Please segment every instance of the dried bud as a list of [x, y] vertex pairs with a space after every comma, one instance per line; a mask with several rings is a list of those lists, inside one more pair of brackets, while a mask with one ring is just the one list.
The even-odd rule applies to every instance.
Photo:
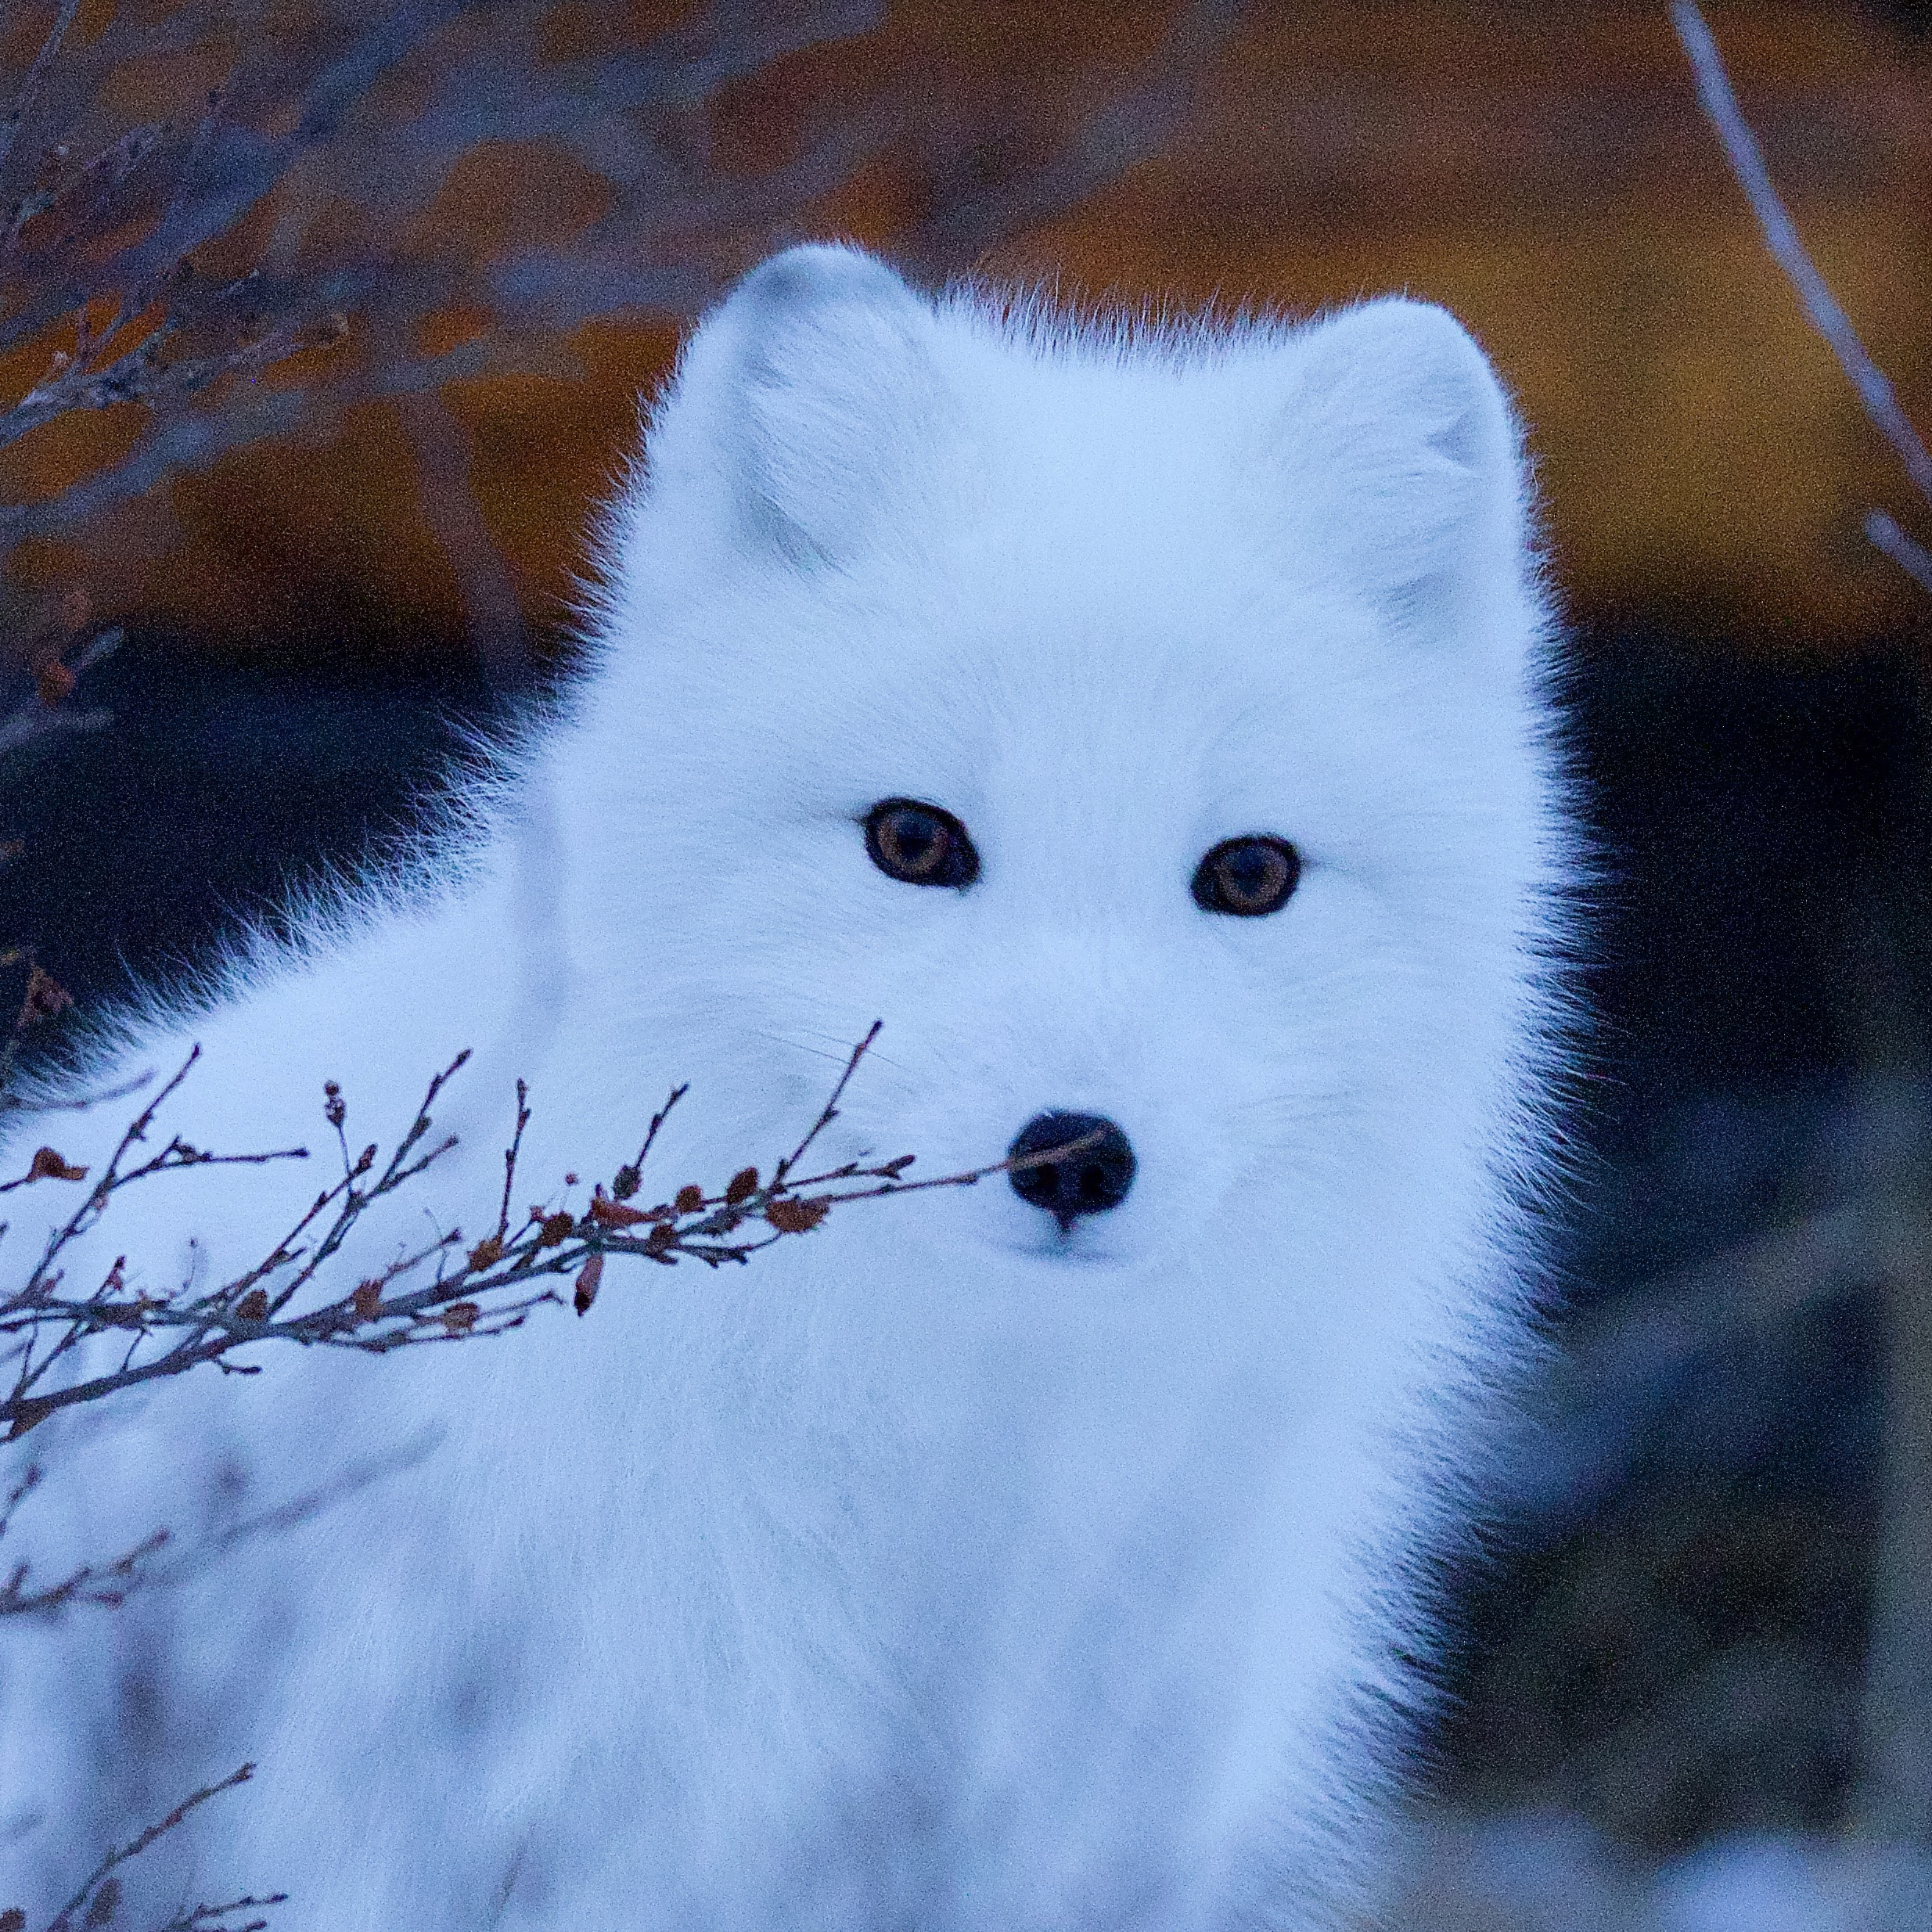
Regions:
[[676, 1243], [678, 1237], [674, 1224], [667, 1221], [655, 1224], [645, 1239], [644, 1253], [654, 1258], [662, 1258]]
[[782, 1234], [801, 1233], [817, 1226], [829, 1213], [829, 1203], [823, 1199], [800, 1199], [786, 1197], [768, 1202], [764, 1211], [766, 1220]]
[[121, 1886], [117, 1878], [111, 1876], [104, 1880], [95, 1891], [85, 1916], [83, 1924], [86, 1928], [100, 1928], [110, 1923], [117, 1912], [121, 1895]]
[[269, 1311], [268, 1299], [264, 1290], [257, 1286], [244, 1295], [236, 1308], [236, 1313], [243, 1319], [252, 1322], [261, 1322], [267, 1319]]
[[358, 1319], [367, 1320], [373, 1319], [380, 1310], [382, 1291], [381, 1284], [374, 1279], [366, 1279], [358, 1285], [351, 1298], [351, 1307]]
[[49, 1178], [76, 1182], [86, 1178], [88, 1170], [85, 1166], [70, 1165], [57, 1151], [50, 1146], [42, 1146], [34, 1153], [27, 1178], [31, 1180]]
[[572, 1302], [576, 1312], [580, 1317], [588, 1311], [595, 1299], [603, 1267], [603, 1255], [600, 1253], [594, 1253], [588, 1257], [576, 1280]]
[[566, 1211], [545, 1216], [541, 1221], [537, 1245], [539, 1249], [559, 1245], [570, 1238], [575, 1228], [575, 1218]]
[[333, 1081], [325, 1081], [325, 1116], [331, 1127], [340, 1128], [346, 1117], [346, 1105], [339, 1084]]
[[76, 682], [75, 674], [66, 665], [57, 659], [52, 659], [39, 671], [35, 681], [36, 694], [41, 705], [49, 707], [56, 706], [71, 693]]
[[485, 1269], [495, 1265], [502, 1257], [504, 1250], [502, 1239], [493, 1234], [480, 1242], [468, 1252], [467, 1265], [472, 1270]]
[[447, 1333], [453, 1337], [467, 1334], [473, 1327], [481, 1311], [479, 1304], [470, 1301], [460, 1301], [449, 1305], [440, 1311], [440, 1316]]
[[705, 1198], [702, 1188], [695, 1185], [688, 1185], [678, 1189], [673, 1203], [675, 1211], [680, 1215], [696, 1213], [703, 1207]]
[[599, 1194], [589, 1204], [589, 1216], [600, 1226], [607, 1229], [616, 1229], [634, 1225], [646, 1220], [647, 1217], [643, 1211]]
[[612, 1193], [619, 1200], [628, 1200], [638, 1192], [641, 1182], [640, 1169], [634, 1164], [626, 1164], [617, 1170], [612, 1182]]
[[0, 1912], [0, 1932], [25, 1932], [27, 1921], [23, 1909], [16, 1906], [7, 1908]]
[[23, 1027], [57, 1016], [74, 1004], [71, 995], [38, 964], [31, 969], [23, 998], [18, 1024]]
[[725, 1200], [728, 1205], [736, 1206], [750, 1196], [757, 1189], [759, 1181], [758, 1170], [754, 1167], [747, 1167], [733, 1175], [725, 1189]]

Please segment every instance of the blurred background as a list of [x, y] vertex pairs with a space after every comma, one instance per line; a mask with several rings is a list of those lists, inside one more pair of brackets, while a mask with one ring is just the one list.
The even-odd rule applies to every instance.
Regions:
[[[567, 665], [587, 528], [685, 324], [742, 268], [789, 239], [853, 236], [932, 280], [970, 272], [1046, 285], [1068, 302], [1304, 311], [1398, 287], [1449, 305], [1487, 345], [1531, 425], [1554, 575], [1573, 634], [1575, 739], [1605, 862], [1578, 1174], [1556, 1236], [1565, 1298], [1533, 1422], [1510, 1452], [1486, 1558], [1449, 1574], [1457, 1646], [1389, 1923], [1422, 1932], [1837, 1932], [1932, 1926], [1932, 919], [1927, 667], [1932, 599], [1860, 534], [1874, 505], [1927, 538], [1932, 522], [1772, 262], [1706, 122], [1662, 0], [561, 0], [20, 4], [0, 11], [0, 666], [15, 688], [0, 736], [0, 934], [22, 940], [84, 1005], [206, 959], [223, 930], [301, 876], [359, 862], [433, 789], [464, 721], [519, 706]], [[1743, 106], [1818, 262], [1916, 420], [1932, 423], [1932, 6], [1762, 0], [1708, 9]]]

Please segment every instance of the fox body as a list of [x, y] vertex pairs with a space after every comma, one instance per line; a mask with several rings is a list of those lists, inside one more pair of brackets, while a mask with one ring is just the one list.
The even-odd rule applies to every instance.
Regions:
[[[612, 1265], [587, 1319], [543, 1310], [514, 1337], [368, 1357], [261, 1351], [258, 1376], [193, 1376], [53, 1448], [40, 1562], [111, 1554], [162, 1522], [187, 1549], [353, 1469], [338, 1495], [106, 1613], [10, 1635], [0, 1664], [9, 1805], [40, 1804], [19, 1887], [74, 1878], [103, 1789], [160, 1810], [246, 1755], [261, 1772], [146, 1856], [172, 1886], [288, 1890], [284, 1927], [1171, 1928], [1322, 1925], [1364, 1869], [1430, 1625], [1422, 1561], [1461, 1518], [1490, 1395], [1523, 1353], [1557, 1025], [1563, 900], [1575, 865], [1547, 693], [1550, 644], [1511, 414], [1479, 350], [1440, 310], [1393, 300], [1308, 324], [1111, 329], [964, 293], [930, 301], [858, 251], [815, 246], [768, 261], [696, 330], [606, 523], [585, 670], [415, 890], [373, 887], [310, 914], [300, 945], [238, 958], [218, 999], [124, 1023], [95, 1081], [203, 1053], [160, 1125], [226, 1152], [317, 1141], [322, 1081], [341, 1083], [352, 1143], [406, 1126], [435, 1067], [475, 1049], [436, 1111], [457, 1148], [355, 1230], [333, 1293], [440, 1226], [491, 1225], [516, 1078], [534, 1091], [519, 1187], [614, 1171], [674, 1080], [694, 1082], [653, 1155], [649, 1197], [783, 1153], [815, 1116], [852, 1043], [884, 1023], [818, 1146], [829, 1162], [916, 1154], [914, 1177], [981, 1165], [1080, 1123], [1085, 1151], [964, 1187], [853, 1204], [732, 1270]], [[130, 1283], [227, 1279], [271, 1250], [316, 1184], [270, 1168], [205, 1168], [128, 1191], [70, 1277], [126, 1253]], [[103, 1161], [127, 1107], [61, 1119], [68, 1160]]]

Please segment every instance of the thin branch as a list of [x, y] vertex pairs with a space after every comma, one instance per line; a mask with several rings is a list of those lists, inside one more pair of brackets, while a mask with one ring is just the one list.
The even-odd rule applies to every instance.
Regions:
[[[87, 1923], [103, 1926], [113, 1917], [111, 1901], [106, 1912], [99, 1911], [99, 1896], [117, 1868], [140, 1855], [160, 1838], [179, 1826], [192, 1811], [211, 1799], [250, 1780], [256, 1767], [246, 1762], [227, 1777], [195, 1792], [155, 1824], [147, 1827], [124, 1846], [110, 1850], [84, 1883], [48, 1925], [45, 1932], [73, 1932], [77, 1916], [95, 1899], [95, 1909], [88, 1912]], [[279, 1903], [286, 1895], [279, 1895], [273, 1899], [245, 1901], [250, 1904]]]
[[1887, 512], [1875, 509], [1868, 513], [1862, 527], [1868, 539], [1929, 593], [1932, 595], [1932, 552], [1909, 536]]
[[[43, 736], [63, 732], [87, 732], [101, 729], [111, 721], [111, 714], [100, 708], [77, 712], [64, 703], [80, 676], [119, 646], [125, 634], [115, 626], [99, 632], [70, 659], [54, 659], [58, 672], [51, 677], [45, 668], [37, 681], [37, 689], [10, 714], [0, 719], [0, 757]], [[4, 436], [4, 420], [0, 419], [0, 437]]]
[[48, 70], [77, 13], [81, 0], [61, 0], [56, 18], [31, 66], [9, 112], [0, 125], [0, 164], [3, 164], [9, 156], [21, 127]]
[[1693, 67], [1700, 103], [1723, 145], [1732, 171], [1750, 200], [1772, 256], [1795, 290], [1809, 318], [1850, 380], [1869, 419], [1893, 446], [1922, 497], [1932, 505], [1932, 455], [1898, 405], [1891, 383], [1869, 354], [1836, 297], [1808, 254], [1771, 179], [1760, 144], [1742, 113], [1714, 37], [1693, 0], [1673, 0], [1671, 12], [1675, 30]]

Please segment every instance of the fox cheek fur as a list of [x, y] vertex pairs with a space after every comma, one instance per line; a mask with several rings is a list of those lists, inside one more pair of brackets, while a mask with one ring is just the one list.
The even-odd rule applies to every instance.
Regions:
[[[399, 1443], [421, 1448], [298, 1524], [127, 1610], [117, 1629], [151, 1686], [145, 1770], [168, 1801], [248, 1755], [263, 1768], [196, 1843], [157, 1847], [157, 1883], [286, 1888], [288, 1932], [369, 1925], [1042, 1931], [1326, 1926], [1367, 1873], [1431, 1641], [1425, 1560], [1462, 1522], [1497, 1394], [1526, 1352], [1578, 858], [1549, 691], [1553, 643], [1531, 538], [1518, 433], [1481, 352], [1441, 311], [1394, 300], [1287, 325], [1115, 326], [966, 289], [930, 300], [863, 253], [815, 246], [767, 261], [700, 326], [651, 416], [643, 462], [605, 516], [583, 672], [426, 877], [308, 908], [300, 946], [239, 953], [202, 1009], [134, 1013], [103, 1038], [101, 1074], [204, 1045], [177, 1124], [197, 1144], [278, 1146], [305, 1135], [325, 1077], [371, 1134], [407, 1121], [432, 1068], [474, 1046], [437, 1205], [467, 1223], [493, 1210], [513, 1080], [535, 1090], [527, 1173], [610, 1172], [674, 1079], [694, 1082], [658, 1159], [667, 1189], [789, 1147], [874, 1019], [885, 1026], [824, 1144], [833, 1159], [917, 1153], [919, 1174], [1052, 1154], [974, 1187], [854, 1205], [726, 1274], [611, 1267], [591, 1317], [391, 1361], [270, 1361], [249, 1381], [175, 1390], [65, 1458], [57, 1500], [81, 1555], [194, 1518], [232, 1466], [266, 1506]], [[64, 1826], [28, 1847], [20, 1890], [55, 1894], [56, 1861], [99, 1790], [88, 1740], [113, 1735], [112, 1676], [79, 1622], [9, 1642], [4, 1771]], [[279, 1236], [286, 1199], [215, 1175], [131, 1210], [106, 1236], [164, 1276], [193, 1235], [210, 1271], [246, 1267]]]

